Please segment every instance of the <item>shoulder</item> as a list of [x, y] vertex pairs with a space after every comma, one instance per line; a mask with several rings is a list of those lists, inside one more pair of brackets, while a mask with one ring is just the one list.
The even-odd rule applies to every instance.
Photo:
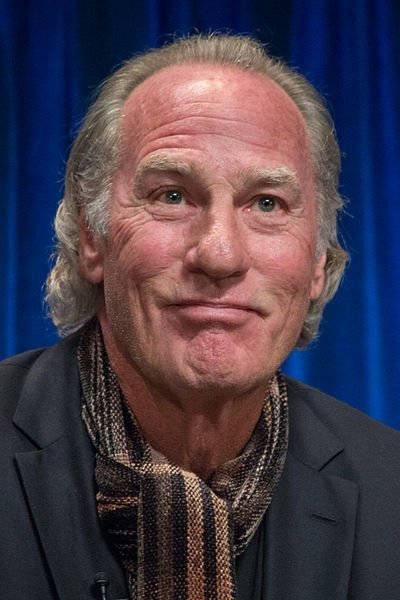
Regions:
[[[31, 350], [8, 358], [0, 362], [0, 376], [2, 383], [11, 382], [15, 381], [21, 383], [33, 364], [35, 363], [38, 358], [46, 349], [44, 348], [38, 348], [40, 349]], [[4, 390], [3, 386], [1, 390]]]
[[280, 493], [281, 503], [287, 510], [306, 506], [309, 515], [316, 505], [321, 514], [332, 514], [338, 516], [335, 531], [327, 522], [307, 520], [307, 528], [302, 530], [306, 541], [314, 537], [311, 541], [320, 552], [314, 556], [324, 556], [323, 540], [330, 540], [332, 553], [329, 559], [329, 565], [340, 563], [333, 563], [334, 555], [347, 570], [351, 566], [349, 598], [397, 598], [399, 594], [399, 560], [395, 550], [398, 544], [400, 528], [400, 514], [398, 508], [398, 500], [400, 496], [400, 433], [377, 422], [359, 411], [327, 394], [294, 380], [287, 378], [289, 410], [289, 449], [286, 473]]
[[391, 440], [400, 444], [400, 432], [385, 425], [375, 420], [364, 413], [341, 401], [328, 394], [294, 379], [286, 377], [289, 401], [295, 411], [301, 410], [302, 405], [307, 405], [313, 412], [318, 417], [330, 428], [340, 433], [346, 439], [353, 438], [358, 431], [363, 436], [371, 437], [370, 436]]
[[360, 411], [329, 395], [293, 379], [286, 378], [287, 384], [289, 404], [290, 426], [293, 436], [292, 445], [304, 455], [308, 456], [311, 445], [315, 456], [324, 452], [323, 445], [332, 444], [334, 438], [337, 448], [342, 448], [338, 461], [332, 463], [331, 470], [336, 465], [340, 465], [351, 478], [362, 479], [366, 478], [375, 483], [395, 478], [397, 487], [400, 494], [400, 432], [378, 422]]
[[0, 405], [2, 414], [14, 411], [22, 390], [24, 386], [26, 378], [38, 359], [45, 350], [45, 348], [25, 352], [21, 354], [10, 357], [0, 362], [0, 396], [1, 400]]
[[32, 350], [8, 358], [0, 362], [0, 416], [12, 416], [21, 398], [26, 395], [39, 400], [44, 391], [54, 393], [67, 389], [76, 379], [77, 368], [76, 361], [76, 348], [79, 337], [76, 333], [51, 347]]

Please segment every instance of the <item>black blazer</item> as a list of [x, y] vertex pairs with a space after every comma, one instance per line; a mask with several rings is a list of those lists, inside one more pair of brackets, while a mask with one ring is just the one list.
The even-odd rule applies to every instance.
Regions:
[[[246, 551], [237, 561], [239, 600], [400, 600], [400, 434], [375, 422], [358, 412], [328, 396], [292, 380], [288, 380], [290, 425], [289, 451], [283, 475], [267, 514]], [[76, 335], [47, 350], [30, 352], [4, 361], [0, 366], [0, 600], [87, 600], [95, 597], [92, 584], [96, 573], [105, 570], [110, 581], [109, 598], [128, 598], [124, 575], [104, 538], [97, 519], [94, 480], [94, 453], [80, 415], [80, 386], [76, 360]]]

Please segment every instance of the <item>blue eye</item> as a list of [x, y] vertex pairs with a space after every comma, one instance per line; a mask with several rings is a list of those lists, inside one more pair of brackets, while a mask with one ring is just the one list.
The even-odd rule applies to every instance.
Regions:
[[276, 199], [270, 196], [265, 196], [260, 198], [257, 202], [259, 207], [262, 212], [271, 212], [276, 208], [277, 204], [277, 203]]
[[172, 190], [164, 193], [165, 202], [168, 204], [171, 204], [175, 205], [180, 204], [183, 200], [183, 196], [181, 192], [176, 190]]

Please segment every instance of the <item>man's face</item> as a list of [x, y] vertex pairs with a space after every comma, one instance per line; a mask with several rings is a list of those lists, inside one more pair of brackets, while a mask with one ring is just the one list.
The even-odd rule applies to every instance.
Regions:
[[125, 105], [122, 132], [125, 143], [123, 159], [115, 177], [110, 207], [108, 240], [92, 242], [82, 235], [81, 270], [92, 282], [104, 281], [105, 305], [100, 317], [107, 338], [124, 362], [160, 391], [175, 394], [241, 394], [262, 388], [295, 345], [311, 299], [318, 297], [322, 290], [324, 257], [316, 258], [316, 204], [313, 175], [303, 121], [295, 105], [279, 87], [264, 76], [229, 67], [196, 64], [165, 68], [141, 84], [131, 95]]

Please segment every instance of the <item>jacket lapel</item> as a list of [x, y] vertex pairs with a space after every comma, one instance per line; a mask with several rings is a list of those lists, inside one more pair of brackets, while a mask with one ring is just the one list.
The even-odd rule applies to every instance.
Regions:
[[[310, 401], [304, 397], [301, 389], [292, 387], [289, 380], [288, 386], [290, 419], [290, 439], [287, 463], [267, 520], [266, 535], [268, 578], [265, 583], [266, 597], [272, 600], [297, 599], [301, 589], [301, 596], [310, 600], [345, 600], [348, 595], [357, 510], [358, 494], [358, 484], [346, 478], [346, 453], [342, 443], [313, 410]], [[312, 397], [318, 391], [307, 391]]]
[[265, 526], [266, 577], [263, 583], [264, 593], [262, 597], [272, 600], [296, 600], [301, 589], [301, 597], [310, 600], [345, 600], [348, 596], [348, 591], [353, 548], [358, 490], [357, 485], [340, 477], [323, 474], [302, 463], [295, 457], [289, 454], [284, 474], [273, 501]]
[[14, 420], [15, 424], [37, 446], [37, 450], [16, 454], [16, 461], [29, 508], [43, 549], [44, 557], [58, 593], [59, 600], [94, 598], [92, 585], [96, 572], [105, 571], [110, 581], [109, 593], [111, 598], [122, 598], [127, 597], [123, 574], [103, 537], [96, 514], [94, 474], [94, 454], [80, 415], [80, 387], [76, 364], [74, 344], [68, 341], [43, 353], [30, 372], [25, 384]]
[[283, 474], [265, 518], [245, 553], [237, 560], [239, 595], [240, 600], [297, 600], [302, 597], [311, 600], [344, 600], [348, 598], [348, 593], [357, 511], [358, 485], [345, 477], [345, 450], [342, 443], [325, 425], [312, 409], [309, 402], [303, 400], [298, 390], [293, 394], [289, 387], [290, 437], [289, 450]]
[[[80, 387], [76, 364], [76, 340], [72, 338], [43, 353], [29, 373], [15, 416], [15, 425], [36, 445], [36, 450], [18, 454], [16, 460], [30, 511], [42, 545], [44, 555], [60, 600], [92, 598], [90, 590], [95, 573], [105, 570], [110, 580], [110, 598], [127, 598], [124, 576], [102, 535], [96, 513], [94, 481], [94, 455], [80, 415]], [[347, 596], [355, 526], [358, 491], [357, 485], [344, 476], [343, 462], [344, 448], [298, 393], [292, 394], [289, 385], [290, 431], [289, 451], [283, 475], [267, 515], [248, 548], [238, 562], [239, 586], [243, 599], [296, 600], [300, 596], [309, 600], [344, 600]]]

